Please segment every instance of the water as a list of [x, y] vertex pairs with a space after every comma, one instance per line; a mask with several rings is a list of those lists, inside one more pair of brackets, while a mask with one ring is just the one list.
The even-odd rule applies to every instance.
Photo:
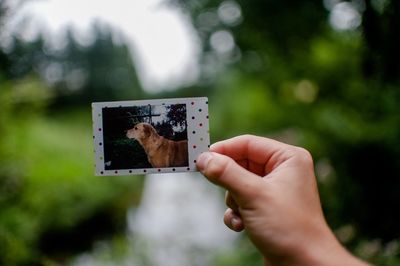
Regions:
[[[73, 264], [77, 266], [102, 265], [157, 266], [205, 266], [209, 265], [216, 254], [232, 248], [237, 234], [227, 229], [223, 223], [222, 219], [225, 208], [221, 191], [198, 173], [183, 173], [179, 174], [169, 174], [147, 175], [141, 202], [138, 208], [129, 210], [127, 217], [128, 223], [129, 252], [126, 257], [114, 263], [110, 257], [90, 254], [85, 254], [77, 258]], [[107, 253], [107, 244], [103, 243], [100, 249]]]

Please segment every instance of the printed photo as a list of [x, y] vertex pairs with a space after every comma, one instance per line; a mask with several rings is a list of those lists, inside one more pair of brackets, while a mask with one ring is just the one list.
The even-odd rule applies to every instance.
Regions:
[[208, 98], [204, 97], [193, 97], [190, 98], [156, 99], [128, 101], [98, 102], [92, 104], [92, 112], [95, 174], [99, 176], [110, 175], [138, 175], [156, 173], [197, 172], [196, 160], [199, 155], [209, 149], [210, 142], [209, 129]]
[[168, 104], [152, 105], [133, 106], [124, 106], [102, 108], [103, 135], [104, 155], [104, 170], [129, 169], [163, 168], [178, 167], [188, 167], [188, 151], [187, 114], [186, 104]]

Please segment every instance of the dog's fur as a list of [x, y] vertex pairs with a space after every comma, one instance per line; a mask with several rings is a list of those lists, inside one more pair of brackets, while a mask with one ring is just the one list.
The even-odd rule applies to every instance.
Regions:
[[147, 123], [139, 123], [131, 129], [127, 131], [126, 136], [131, 139], [136, 139], [141, 145], [144, 149], [147, 155], [148, 160], [154, 168], [173, 167], [188, 166], [188, 144], [187, 140], [177, 141], [173, 141], [160, 136], [152, 125]]

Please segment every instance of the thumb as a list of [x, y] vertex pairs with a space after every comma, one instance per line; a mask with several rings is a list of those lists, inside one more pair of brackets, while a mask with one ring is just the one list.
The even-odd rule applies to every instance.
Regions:
[[220, 154], [212, 152], [204, 152], [198, 157], [196, 165], [199, 171], [210, 181], [230, 191], [238, 201], [241, 197], [246, 197], [254, 193], [254, 189], [258, 188], [261, 181], [260, 177], [250, 172], [238, 164], [230, 157]]

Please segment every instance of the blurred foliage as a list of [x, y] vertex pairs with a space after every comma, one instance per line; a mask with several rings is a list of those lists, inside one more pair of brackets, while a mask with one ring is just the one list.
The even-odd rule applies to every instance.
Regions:
[[[400, 265], [399, 224], [400, 195], [398, 191], [400, 187], [400, 50], [400, 23], [399, 19], [400, 1], [331, 1], [327, 0], [287, 1], [188, 1], [170, 0], [170, 4], [175, 4], [189, 14], [203, 44], [202, 65], [202, 78], [199, 84], [209, 94], [211, 114], [211, 136], [216, 140], [247, 133], [270, 136], [290, 143], [308, 148], [314, 154], [323, 205], [329, 223], [338, 233], [339, 239], [357, 254], [379, 265]], [[345, 7], [355, 14], [354, 20], [346, 22], [347, 28], [335, 27], [334, 14]], [[243, 259], [237, 258], [237, 264], [259, 265], [259, 261], [248, 258], [244, 255]], [[250, 256], [251, 252], [244, 252]]]
[[[211, 136], [214, 141], [241, 134], [249, 133], [271, 137], [308, 148], [314, 156], [323, 207], [328, 221], [338, 237], [352, 252], [378, 265], [400, 265], [400, 213], [400, 137], [400, 2], [396, 0], [355, 0], [351, 1], [315, 0], [258, 1], [168, 0], [169, 4], [179, 8], [189, 16], [202, 44], [201, 63], [201, 77], [196, 85], [150, 96], [154, 98], [164, 97], [209, 96]], [[59, 49], [50, 48], [41, 36], [29, 43], [15, 37], [8, 49], [0, 50], [0, 265], [26, 265], [62, 263], [73, 253], [89, 249], [94, 240], [122, 230], [127, 207], [139, 200], [142, 180], [136, 177], [96, 178], [92, 176], [93, 169], [89, 102], [103, 100], [136, 99], [150, 97], [141, 89], [129, 51], [123, 40], [114, 41], [112, 29], [99, 23], [93, 25], [94, 40], [83, 45], [68, 30], [64, 46]], [[261, 257], [244, 237], [234, 251], [225, 253], [216, 258], [214, 265], [261, 265]], [[354, 19], [335, 27], [334, 16], [338, 10], [352, 12]], [[0, 0], [0, 28], [7, 16], [4, 1]]]
[[131, 59], [131, 54], [123, 40], [115, 41], [110, 28], [98, 22], [93, 24], [91, 31], [94, 36], [92, 41], [84, 44], [78, 42], [71, 29], [67, 29], [63, 47], [55, 48], [46, 43], [43, 36], [39, 36], [31, 42], [27, 42], [17, 37], [12, 37], [10, 47], [5, 55], [5, 61], [2, 74], [9, 79], [18, 80], [33, 72], [42, 80], [51, 86], [55, 95], [52, 104], [56, 108], [88, 104], [94, 101], [105, 101], [111, 99], [139, 98], [144, 96], [137, 77], [135, 68]]
[[[128, 49], [123, 42], [117, 43], [113, 40], [109, 29], [95, 25], [93, 30], [95, 38], [88, 46], [79, 45], [70, 32], [67, 34], [65, 46], [61, 51], [47, 47], [42, 37], [28, 43], [14, 36], [9, 49], [0, 49], [0, 236], [0, 265], [57, 265], [66, 263], [72, 255], [91, 249], [93, 243], [126, 232], [126, 210], [139, 202], [143, 180], [137, 177], [126, 177], [100, 178], [93, 175], [94, 169], [90, 102], [94, 100], [119, 99], [139, 96], [141, 91]], [[11, 13], [5, 8], [4, 1], [0, 1], [0, 28]]]
[[235, 248], [234, 252], [228, 252], [219, 254], [216, 258], [211, 264], [215, 266], [236, 265], [263, 265], [264, 260], [263, 259], [259, 252], [255, 249], [253, 245], [248, 238], [242, 238]]
[[29, 80], [9, 85], [2, 84], [0, 93], [2, 102], [0, 110], [1, 117], [0, 186], [0, 265], [33, 265], [44, 259], [62, 261], [75, 252], [87, 250], [93, 241], [124, 230], [126, 209], [140, 199], [141, 179], [122, 177], [112, 179], [93, 177], [93, 166], [90, 120], [90, 110], [82, 109], [44, 116], [41, 99], [32, 96], [41, 94], [30, 93], [29, 101], [22, 101], [24, 96], [18, 95], [19, 86], [43, 92], [44, 84], [35, 87], [38, 81]]

